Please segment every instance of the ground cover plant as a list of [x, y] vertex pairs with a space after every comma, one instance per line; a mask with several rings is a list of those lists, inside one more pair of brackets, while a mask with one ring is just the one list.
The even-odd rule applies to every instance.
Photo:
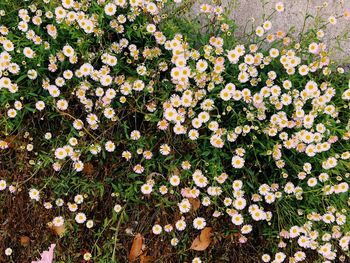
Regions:
[[349, 222], [350, 132], [350, 75], [347, 68], [332, 61], [323, 39], [327, 28], [350, 17], [349, 12], [324, 18], [315, 17], [313, 26], [298, 35], [274, 30], [270, 20], [273, 15], [284, 15], [284, 3], [277, 3], [262, 23], [240, 38], [235, 36], [236, 25], [228, 16], [228, 12], [217, 2], [200, 4], [194, 19], [182, 15], [197, 1], [103, 0], [38, 0], [18, 1], [6, 0], [0, 2], [0, 232], [0, 262], [31, 262], [42, 258], [42, 262], [66, 262], [349, 262], [350, 226]]

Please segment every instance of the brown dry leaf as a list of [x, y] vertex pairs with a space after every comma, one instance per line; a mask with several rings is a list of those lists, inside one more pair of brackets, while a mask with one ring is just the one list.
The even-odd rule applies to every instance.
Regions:
[[212, 240], [211, 235], [212, 237], [212, 228], [210, 227], [204, 227], [206, 228], [202, 229], [201, 234], [194, 239], [190, 248], [190, 249], [198, 251], [204, 251], [210, 244]]
[[20, 239], [20, 244], [25, 247], [29, 245], [30, 243], [30, 238], [27, 236], [21, 236]]
[[50, 227], [51, 229], [56, 235], [63, 236], [66, 230], [64, 223], [63, 225], [59, 226], [55, 226], [53, 225]]
[[227, 234], [223, 236], [226, 240], [230, 240], [230, 241], [234, 240], [238, 241], [239, 239], [242, 235], [240, 233], [236, 232], [234, 233]]
[[140, 263], [149, 263], [153, 261], [154, 260], [152, 256], [147, 255], [147, 253], [144, 253], [140, 255]]
[[200, 201], [198, 198], [188, 198], [189, 201], [192, 207], [193, 211], [195, 211], [199, 209], [200, 207], [201, 202]]
[[174, 175], [178, 175], [179, 177], [180, 173], [180, 171], [176, 166], [174, 169], [173, 167], [172, 174]]
[[14, 135], [10, 135], [5, 138], [5, 142], [9, 143], [8, 144], [8, 147], [11, 148], [15, 148], [15, 144], [16, 144], [19, 142], [15, 140], [18, 139], [15, 137], [18, 137]]
[[94, 167], [92, 163], [88, 162], [84, 164], [83, 173], [84, 173], [89, 176], [91, 176], [94, 172]]
[[141, 255], [142, 251], [143, 237], [142, 235], [138, 233], [134, 238], [129, 255], [129, 261], [132, 262], [134, 261]]

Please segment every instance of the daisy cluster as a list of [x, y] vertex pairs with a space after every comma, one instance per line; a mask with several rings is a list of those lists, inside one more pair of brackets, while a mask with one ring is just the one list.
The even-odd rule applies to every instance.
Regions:
[[[0, 150], [5, 153], [14, 150], [30, 152], [29, 164], [36, 170], [49, 168], [54, 174], [83, 175], [94, 160], [117, 163], [137, 187], [137, 198], [167, 203], [178, 214], [169, 221], [157, 220], [151, 228], [152, 235], [162, 235], [175, 247], [179, 246], [186, 231], [201, 230], [219, 220], [225, 220], [228, 231], [238, 237], [237, 242], [243, 244], [261, 234], [263, 228], [272, 244], [260, 257], [263, 262], [299, 262], [307, 260], [307, 254], [316, 255], [325, 263], [344, 258], [348, 251], [350, 239], [349, 223], [350, 129], [349, 115], [350, 83], [346, 70], [333, 63], [323, 40], [327, 25], [335, 25], [338, 19], [349, 19], [348, 11], [340, 16], [331, 16], [325, 24], [306, 33], [301, 42], [283, 31], [275, 31], [271, 20], [264, 21], [254, 29], [247, 42], [240, 43], [231, 35], [233, 31], [232, 21], [226, 18], [223, 7], [212, 4], [201, 4], [199, 16], [208, 17], [216, 30], [205, 39], [204, 45], [194, 45], [192, 36], [168, 26], [169, 16], [166, 7], [180, 5], [181, 1], [122, 0], [60, 1], [43, 0], [43, 4], [30, 4], [17, 12], [18, 16], [15, 21], [2, 9], [0, 23], [0, 115], [2, 122], [7, 124], [0, 136]], [[42, 204], [44, 208], [65, 207], [74, 215], [58, 214], [48, 223], [50, 227], [62, 227], [68, 221], [85, 225], [89, 230], [96, 224], [81, 208], [88, 195], [77, 194], [67, 203], [61, 198], [56, 198], [53, 202], [44, 200], [49, 195], [41, 185], [33, 186], [29, 179], [26, 183], [30, 199]], [[21, 126], [25, 119], [30, 117], [50, 125], [33, 124], [26, 137], [34, 137], [17, 149], [9, 138], [11, 135], [22, 136], [16, 126]], [[0, 190], [9, 190], [13, 195], [24, 186], [3, 177], [0, 181]], [[110, 208], [120, 214], [125, 204], [132, 205], [132, 201], [124, 200]], [[277, 3], [273, 13], [284, 13], [284, 3]], [[122, 183], [124, 179], [110, 174], [111, 180]], [[127, 198], [123, 189], [120, 199]], [[192, 262], [202, 262], [199, 257]]]

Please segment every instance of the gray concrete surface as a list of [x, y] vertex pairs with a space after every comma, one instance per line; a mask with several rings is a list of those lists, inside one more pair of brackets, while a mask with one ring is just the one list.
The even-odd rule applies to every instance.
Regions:
[[[304, 18], [308, 15], [312, 15], [306, 20], [305, 29], [309, 28], [322, 19], [327, 21], [329, 16], [338, 16], [343, 15], [345, 11], [350, 11], [350, 0], [273, 0], [221, 0], [223, 5], [229, 12], [230, 17], [236, 20], [238, 27], [236, 31], [236, 36], [242, 36], [244, 29], [248, 30], [261, 24], [264, 20], [267, 17], [272, 13], [277, 2], [284, 2], [285, 11], [281, 13], [275, 13], [270, 20], [274, 26], [271, 31], [275, 32], [279, 30], [286, 31], [294, 27], [294, 34], [301, 32], [304, 24]], [[336, 25], [329, 25], [327, 30], [325, 30], [325, 42], [329, 45], [332, 56], [346, 64], [350, 62], [350, 21], [343, 18], [339, 18]], [[196, 3], [194, 8], [198, 10], [200, 3], [209, 3], [209, 1], [199, 0]], [[343, 51], [338, 49], [338, 45]]]

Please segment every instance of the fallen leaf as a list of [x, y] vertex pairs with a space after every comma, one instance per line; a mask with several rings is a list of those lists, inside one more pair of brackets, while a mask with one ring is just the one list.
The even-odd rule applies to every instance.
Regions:
[[240, 239], [241, 235], [242, 234], [235, 232], [237, 233], [233, 233], [225, 235], [224, 234], [224, 238], [227, 240], [231, 240], [233, 239], [238, 240], [239, 237]]
[[83, 173], [89, 176], [91, 176], [94, 172], [94, 167], [92, 163], [88, 162], [86, 164], [85, 162], [83, 169]]
[[190, 248], [190, 249], [198, 251], [204, 251], [210, 244], [212, 240], [211, 238], [212, 234], [212, 228], [210, 227], [205, 227], [201, 232], [199, 236], [198, 236], [194, 239]]
[[55, 225], [49, 226], [53, 232], [57, 235], [61, 236], [59, 237], [63, 236], [66, 230], [65, 227], [64, 223], [63, 225], [59, 226], [53, 226]]
[[9, 135], [9, 136], [5, 138], [5, 142], [9, 143], [8, 144], [8, 147], [11, 148], [15, 148], [15, 145], [19, 143], [18, 139], [17, 141], [16, 138], [18, 136], [13, 135]]
[[198, 210], [200, 208], [200, 204], [201, 204], [199, 199], [197, 198], [188, 198], [189, 201], [193, 210], [194, 211]]
[[129, 261], [132, 262], [136, 260], [142, 253], [143, 236], [140, 234], [136, 234], [133, 241], [129, 255]]
[[174, 169], [173, 167], [172, 174], [174, 175], [178, 175], [179, 177], [180, 173], [180, 171], [176, 166]]
[[30, 238], [27, 236], [21, 236], [20, 239], [20, 244], [25, 247], [29, 245], [30, 243]]
[[148, 255], [146, 254], [148, 253], [144, 253], [140, 255], [140, 263], [149, 263], [153, 261], [153, 257]]

